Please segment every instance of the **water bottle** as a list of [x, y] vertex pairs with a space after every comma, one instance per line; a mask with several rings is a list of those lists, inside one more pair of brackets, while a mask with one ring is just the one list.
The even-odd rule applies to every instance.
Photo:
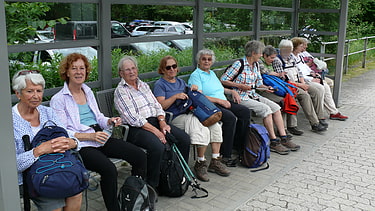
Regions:
[[103, 130], [103, 132], [104, 132], [108, 135], [107, 139], [106, 139], [104, 144], [103, 145], [105, 144], [107, 140], [111, 137], [113, 129], [113, 125], [110, 125], [108, 128]]

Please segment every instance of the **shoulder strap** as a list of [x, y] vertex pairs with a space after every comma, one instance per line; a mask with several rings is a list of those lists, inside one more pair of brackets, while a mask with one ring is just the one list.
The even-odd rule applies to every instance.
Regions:
[[284, 60], [283, 59], [279, 53], [278, 55], [277, 55], [279, 59], [280, 59], [282, 63], [282, 67], [285, 68], [286, 65]]
[[233, 81], [243, 72], [244, 68], [244, 60], [243, 59], [239, 59], [241, 65], [238, 72], [233, 78], [231, 81]]

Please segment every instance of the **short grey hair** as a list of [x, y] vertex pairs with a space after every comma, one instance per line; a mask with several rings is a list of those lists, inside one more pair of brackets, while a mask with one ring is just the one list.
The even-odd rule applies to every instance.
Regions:
[[280, 41], [279, 45], [279, 49], [284, 48], [292, 48], [293, 50], [293, 44], [291, 40], [284, 39]]
[[266, 45], [263, 51], [263, 54], [267, 56], [270, 56], [274, 54], [277, 54], [277, 52], [275, 48], [271, 45], [267, 45], [267, 47]]
[[245, 56], [248, 57], [252, 56], [253, 53], [262, 54], [265, 47], [263, 43], [259, 41], [255, 40], [251, 40], [253, 41], [248, 41], [245, 45], [244, 50], [245, 48]]
[[133, 62], [137, 69], [138, 69], [138, 63], [136, 58], [132, 56], [125, 56], [121, 58], [118, 63], [118, 71], [120, 72], [122, 69], [123, 64], [125, 61], [129, 61]]
[[199, 51], [196, 56], [196, 62], [199, 63], [199, 61], [202, 55], [208, 55], [212, 56], [212, 63], [215, 63], [216, 58], [215, 55], [214, 51], [213, 51], [209, 49], [203, 49]]
[[24, 75], [20, 75], [20, 72], [27, 71], [29, 70], [19, 70], [21, 71], [17, 71], [13, 76], [12, 81], [12, 86], [13, 90], [19, 92], [20, 94], [22, 90], [26, 88], [26, 80], [28, 80], [32, 82], [33, 84], [38, 85], [42, 85], [43, 89], [45, 88], [45, 81], [43, 77], [40, 73], [34, 73], [30, 72], [30, 73]]

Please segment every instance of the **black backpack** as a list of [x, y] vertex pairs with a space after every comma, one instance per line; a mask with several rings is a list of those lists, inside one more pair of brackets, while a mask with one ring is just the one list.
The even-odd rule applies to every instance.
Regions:
[[118, 197], [119, 202], [121, 211], [137, 211], [150, 210], [150, 211], [154, 210], [154, 204], [157, 199], [157, 195], [155, 191], [151, 186], [147, 185], [145, 181], [140, 178], [136, 176], [129, 176], [125, 181], [121, 188], [119, 192]]
[[168, 143], [166, 143], [162, 161], [161, 164], [161, 170], [159, 183], [158, 188], [159, 194], [171, 197], [178, 197], [184, 195], [188, 188], [190, 183], [186, 177], [182, 167], [176, 154]]
[[[184, 195], [190, 185], [194, 194], [191, 198], [204, 198], [208, 196], [208, 191], [200, 186], [200, 185], [181, 154], [176, 145], [177, 141], [175, 137], [170, 133], [166, 132], [166, 139], [167, 141], [163, 159], [161, 166], [161, 172], [159, 184], [158, 188], [159, 194], [172, 197], [178, 197]], [[199, 190], [202, 193], [198, 193]]]
[[[63, 153], [53, 153], [41, 155], [29, 168], [26, 173], [26, 182], [28, 187], [29, 193], [31, 197], [37, 197], [39, 196], [51, 198], [64, 198], [76, 195], [88, 188], [89, 182], [89, 173], [84, 166], [80, 159], [78, 152], [73, 150], [68, 150]], [[34, 148], [42, 143], [61, 136], [68, 137], [67, 131], [63, 128], [58, 126], [52, 121], [47, 121], [43, 126], [43, 127], [35, 136], [31, 143], [31, 147]]]

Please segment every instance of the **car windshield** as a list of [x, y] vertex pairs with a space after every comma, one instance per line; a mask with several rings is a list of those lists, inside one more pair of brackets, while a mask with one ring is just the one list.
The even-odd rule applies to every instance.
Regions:
[[179, 40], [174, 40], [174, 42], [178, 44], [180, 46], [181, 46], [182, 49], [186, 49], [192, 47], [193, 45], [193, 40], [191, 39], [183, 39]]
[[168, 46], [163, 43], [159, 41], [154, 41], [156, 42], [148, 42], [136, 43], [132, 43], [143, 53], [148, 54], [153, 52], [157, 52], [162, 50], [166, 50], [166, 51], [170, 49]]
[[60, 49], [56, 49], [52, 50], [54, 53], [55, 54], [59, 53], [63, 55], [61, 56], [65, 56], [64, 57], [72, 53], [79, 53], [84, 55], [90, 60], [94, 60], [92, 59], [97, 58], [97, 50], [91, 47], [81, 47], [79, 48], [74, 48]]
[[53, 32], [47, 31], [49, 32], [37, 32], [38, 34], [39, 39], [41, 40], [45, 40], [54, 39], [54, 35]]

